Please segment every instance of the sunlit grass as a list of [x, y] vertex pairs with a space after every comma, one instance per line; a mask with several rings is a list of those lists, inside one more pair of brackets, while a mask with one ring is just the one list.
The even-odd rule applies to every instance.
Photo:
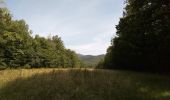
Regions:
[[116, 70], [112, 71], [108, 70], [84, 69], [32, 69], [26, 70], [28, 69], [20, 69], [18, 70], [8, 70], [0, 71], [0, 100], [170, 100], [170, 80], [169, 76], [158, 75], [156, 74], [140, 73], [128, 71], [120, 71]]

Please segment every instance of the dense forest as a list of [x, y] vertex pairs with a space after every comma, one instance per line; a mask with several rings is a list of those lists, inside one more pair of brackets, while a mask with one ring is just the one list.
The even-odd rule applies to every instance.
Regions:
[[[126, 6], [124, 9], [122, 19], [121, 17], [119, 23], [116, 27], [117, 30], [116, 35], [111, 42], [111, 46], [107, 50], [104, 60], [100, 61], [97, 65], [98, 68], [121, 69], [139, 70], [156, 71], [169, 71], [170, 67], [170, 5], [170, 0], [126, 0]], [[47, 38], [41, 37], [37, 35], [32, 37], [32, 32], [24, 20], [13, 20], [12, 17], [7, 8], [0, 8], [0, 68], [29, 68], [52, 67], [60, 67], [64, 68], [71, 67], [71, 68], [85, 66], [79, 58], [81, 58], [74, 51], [65, 48], [63, 42], [59, 36], [54, 36]], [[90, 61], [89, 57], [87, 60]], [[94, 60], [91, 61], [95, 62]]]
[[71, 67], [80, 67], [81, 63], [76, 54], [74, 51], [65, 48], [63, 42], [60, 37], [56, 36], [51, 37], [47, 38], [41, 37], [37, 35], [33, 37], [32, 35], [31, 37], [32, 32], [24, 20], [13, 20], [9, 11], [7, 8], [0, 8], [0, 67], [3, 68], [31, 68], [50, 67], [60, 67], [64, 68]]
[[120, 69], [126, 69], [154, 71], [169, 71], [170, 69], [170, 0], [126, 0], [126, 6], [123, 13], [123, 17], [121, 18], [120, 19], [119, 23], [116, 27], [117, 31], [117, 35], [116, 37], [112, 39], [111, 46], [108, 48], [104, 63], [100, 63], [106, 66], [103, 68]]

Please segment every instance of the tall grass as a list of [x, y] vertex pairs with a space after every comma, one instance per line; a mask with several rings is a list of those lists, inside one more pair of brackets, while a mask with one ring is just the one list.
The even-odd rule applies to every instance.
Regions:
[[18, 70], [8, 70], [0, 71], [0, 100], [170, 100], [170, 78], [167, 76], [153, 74], [141, 73], [126, 71], [113, 71], [105, 70], [83, 69], [28, 69], [30, 70], [23, 69]]

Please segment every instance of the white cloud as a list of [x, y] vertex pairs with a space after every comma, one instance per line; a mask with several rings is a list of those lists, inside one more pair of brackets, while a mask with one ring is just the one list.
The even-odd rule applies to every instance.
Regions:
[[88, 55], [92, 54], [93, 55], [105, 54], [108, 47], [109, 47], [110, 43], [110, 41], [106, 40], [106, 39], [110, 38], [111, 41], [111, 37], [113, 37], [114, 34], [111, 32], [106, 32], [108, 33], [100, 34], [94, 38], [93, 37], [93, 42], [85, 44], [78, 45], [74, 45], [68, 46], [66, 47], [76, 51], [78, 53]]
[[69, 48], [76, 51], [76, 52], [81, 54], [92, 55], [90, 54], [94, 55], [105, 54], [106, 52], [107, 51], [102, 48], [107, 48], [109, 44], [105, 43], [97, 42], [93, 42], [95, 43], [85, 44], [80, 45], [68, 46], [68, 48]]

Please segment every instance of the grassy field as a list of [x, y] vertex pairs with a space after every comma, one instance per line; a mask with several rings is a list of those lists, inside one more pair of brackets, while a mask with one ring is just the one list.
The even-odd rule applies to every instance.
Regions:
[[104, 70], [82, 69], [31, 69], [27, 70], [25, 69], [19, 70], [8, 70], [0, 71], [0, 100], [170, 100], [170, 77], [161, 75], [153, 74], [141, 73], [126, 71], [121, 71], [113, 70], [115, 71]]

